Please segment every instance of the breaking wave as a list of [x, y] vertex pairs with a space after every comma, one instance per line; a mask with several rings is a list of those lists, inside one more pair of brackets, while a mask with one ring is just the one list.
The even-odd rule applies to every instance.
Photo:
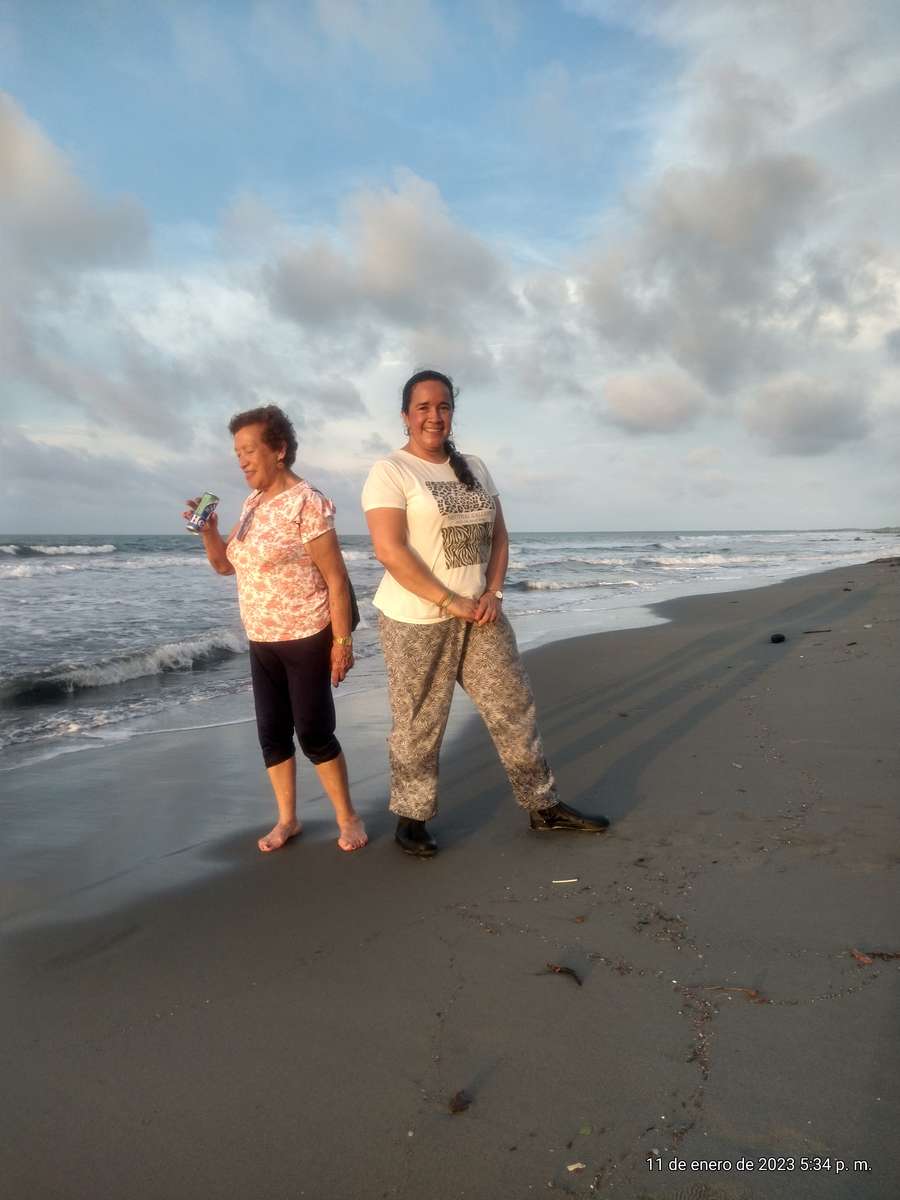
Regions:
[[247, 648], [246, 640], [239, 634], [228, 631], [217, 631], [193, 639], [166, 643], [133, 654], [120, 656], [95, 663], [72, 666], [60, 671], [22, 675], [10, 679], [0, 686], [0, 700], [7, 705], [24, 705], [64, 698], [88, 689], [110, 686], [145, 677], [150, 677], [176, 671], [188, 671], [200, 666], [207, 666], [245, 652]]
[[553, 591], [596, 588], [635, 587], [641, 586], [636, 580], [614, 580], [610, 581], [590, 580], [577, 581], [539, 580], [525, 580], [511, 583], [508, 586], [509, 590], [528, 591]]
[[53, 545], [13, 543], [0, 545], [0, 553], [19, 557], [72, 555], [79, 556], [116, 553], [117, 547], [110, 543], [99, 545]]
[[110, 560], [101, 559], [94, 561], [87, 559], [75, 563], [30, 561], [11, 563], [0, 563], [0, 579], [31, 578], [81, 571], [120, 571], [156, 569], [171, 567], [201, 566], [208, 569], [206, 557], [196, 554], [158, 555]]

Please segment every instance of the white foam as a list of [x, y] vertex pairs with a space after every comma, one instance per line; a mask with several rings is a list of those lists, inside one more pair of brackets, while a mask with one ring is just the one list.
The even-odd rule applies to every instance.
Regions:
[[231, 631], [216, 631], [198, 638], [163, 644], [147, 652], [116, 661], [76, 669], [68, 672], [62, 677], [73, 689], [104, 686], [121, 683], [133, 679], [191, 667], [217, 650], [224, 649], [236, 654], [246, 652], [247, 644], [243, 636]]
[[116, 552], [116, 548], [113, 544], [93, 545], [49, 545], [36, 544], [28, 547], [35, 553], [52, 556], [61, 555], [82, 555], [105, 554]]
[[640, 587], [639, 581], [631, 580], [616, 580], [612, 581], [590, 580], [575, 581], [535, 580], [528, 580], [516, 585], [517, 590], [538, 591], [554, 591], [593, 588], [624, 587]]
[[93, 561], [87, 560], [75, 563], [52, 562], [48, 563], [30, 561], [13, 564], [0, 564], [0, 579], [45, 577], [75, 571], [105, 571], [118, 570], [133, 571], [174, 567], [209, 568], [206, 557], [198, 554], [186, 554], [184, 555], [148, 555], [138, 558]]

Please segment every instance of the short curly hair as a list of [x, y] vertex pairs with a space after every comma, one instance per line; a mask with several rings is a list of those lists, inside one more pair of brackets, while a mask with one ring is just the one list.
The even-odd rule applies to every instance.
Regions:
[[258, 424], [262, 426], [262, 441], [275, 451], [285, 448], [284, 463], [287, 468], [291, 467], [295, 460], [298, 447], [298, 443], [294, 426], [282, 409], [274, 405], [268, 405], [239, 413], [232, 417], [228, 426], [229, 431], [233, 437], [239, 430], [248, 426]]

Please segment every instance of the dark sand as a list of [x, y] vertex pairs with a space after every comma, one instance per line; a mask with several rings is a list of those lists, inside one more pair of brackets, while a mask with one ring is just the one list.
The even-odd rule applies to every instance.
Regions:
[[[3, 918], [0, 1194], [6, 1200], [247, 1200], [492, 1197], [522, 1199], [549, 1191], [627, 1197], [894, 1200], [898, 1195], [900, 959], [858, 964], [850, 950], [900, 952], [900, 856], [898, 782], [900, 568], [885, 562], [793, 580], [770, 588], [666, 603], [672, 624], [558, 642], [528, 655], [547, 746], [566, 799], [609, 813], [616, 825], [606, 838], [529, 834], [481, 727], [470, 721], [444, 751], [439, 857], [426, 863], [404, 857], [393, 844], [385, 799], [383, 702], [362, 698], [342, 728], [359, 803], [369, 817], [373, 846], [352, 857], [336, 850], [323, 803], [309, 806], [307, 836], [280, 854], [262, 858], [254, 847], [268, 814], [251, 726], [143, 738], [112, 749], [76, 754], [3, 776]], [[692, 1160], [730, 1160], [729, 1172], [692, 1171]], [[448, 1101], [462, 1088], [473, 1098], [468, 1110], [451, 1115]], [[549, 962], [573, 968], [584, 982], [545, 970]]]

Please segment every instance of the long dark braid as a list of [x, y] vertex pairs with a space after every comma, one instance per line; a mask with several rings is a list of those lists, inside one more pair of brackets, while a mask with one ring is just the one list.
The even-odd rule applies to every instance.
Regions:
[[[402, 412], [406, 415], [409, 411], [413, 390], [418, 383], [429, 381], [436, 381], [446, 386], [454, 412], [457, 391], [450, 377], [438, 371], [427, 369], [418, 372], [408, 379], [402, 388]], [[468, 489], [474, 489], [479, 486], [465, 458], [457, 449], [451, 438], [444, 440], [444, 447], [448, 455], [450, 465], [459, 481]]]

